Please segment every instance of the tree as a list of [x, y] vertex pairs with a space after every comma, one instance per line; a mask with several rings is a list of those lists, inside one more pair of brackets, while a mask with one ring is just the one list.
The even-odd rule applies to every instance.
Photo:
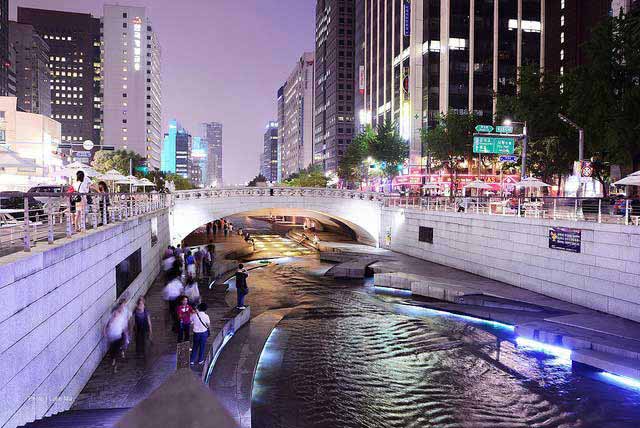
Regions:
[[114, 169], [126, 176], [130, 174], [130, 163], [133, 170], [137, 167], [144, 166], [145, 164], [145, 159], [140, 155], [133, 151], [129, 151], [121, 149], [113, 151], [107, 151], [101, 150], [96, 153], [92, 162], [92, 167], [103, 174], [109, 170]]
[[400, 136], [397, 125], [390, 121], [386, 120], [378, 125], [376, 138], [369, 139], [369, 154], [378, 162], [382, 165], [381, 170], [388, 179], [392, 179], [399, 174], [399, 169], [405, 162], [409, 155], [409, 147], [407, 142]]
[[297, 173], [290, 176], [284, 182], [285, 186], [296, 187], [326, 187], [329, 180], [323, 173], [323, 172], [319, 165], [312, 165], [307, 168], [302, 170]]
[[263, 175], [260, 173], [250, 181], [247, 185], [249, 187], [257, 187], [258, 185], [258, 183], [266, 184], [267, 180], [267, 178]]
[[[526, 66], [521, 68], [519, 80], [520, 90], [516, 95], [499, 96], [497, 102], [497, 115], [499, 122], [507, 118], [527, 123], [528, 153], [527, 174], [540, 177], [543, 181], [548, 181], [554, 178], [560, 180], [561, 176], [571, 171], [573, 162], [577, 157], [577, 138], [573, 130], [560, 121], [558, 114], [563, 110], [563, 101], [560, 76], [550, 73], [541, 74], [537, 67]], [[517, 151], [521, 152], [520, 146]]]
[[451, 110], [446, 114], [441, 116], [438, 125], [434, 128], [427, 130], [422, 130], [421, 136], [423, 153], [428, 153], [436, 163], [436, 167], [440, 167], [446, 169], [451, 176], [451, 194], [454, 195], [457, 187], [457, 176], [461, 170], [461, 166], [466, 157], [472, 158], [472, 144], [474, 128], [477, 122], [477, 118], [473, 115], [465, 114], [460, 114]]
[[339, 162], [337, 171], [338, 177], [346, 183], [348, 187], [362, 181], [363, 177], [363, 163], [369, 155], [370, 142], [377, 137], [371, 126], [367, 126], [364, 131], [356, 136], [349, 145], [344, 155]]
[[640, 14], [636, 13], [628, 15], [622, 14], [618, 17], [610, 17], [606, 19], [592, 31], [590, 39], [584, 46], [587, 56], [587, 63], [567, 75], [564, 82], [567, 115], [585, 129], [585, 153], [587, 158], [593, 158], [597, 176], [604, 184], [608, 179], [608, 164], [620, 164], [632, 170], [640, 170], [640, 79]]

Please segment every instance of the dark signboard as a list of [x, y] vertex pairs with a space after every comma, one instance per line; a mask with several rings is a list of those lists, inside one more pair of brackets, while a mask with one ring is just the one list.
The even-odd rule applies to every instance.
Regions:
[[581, 229], [563, 228], [551, 228], [549, 231], [549, 248], [577, 253], [581, 252]]

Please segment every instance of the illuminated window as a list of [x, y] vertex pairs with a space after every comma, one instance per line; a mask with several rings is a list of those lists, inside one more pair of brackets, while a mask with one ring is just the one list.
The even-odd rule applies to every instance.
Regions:
[[562, 32], [561, 31], [560, 38], [561, 43], [564, 43], [565, 39], [565, 34], [566, 33]]
[[560, 8], [563, 9], [565, 8], [565, 0], [560, 0]]
[[565, 19], [564, 15], [561, 15], [560, 20], [561, 27], [562, 26], [566, 25], [565, 24]]
[[560, 51], [560, 59], [563, 60], [564, 60], [564, 51], [562, 48]]

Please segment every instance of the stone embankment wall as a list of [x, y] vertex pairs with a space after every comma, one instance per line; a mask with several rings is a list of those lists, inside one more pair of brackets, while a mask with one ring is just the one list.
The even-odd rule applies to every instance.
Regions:
[[[116, 266], [139, 249], [141, 250], [141, 271], [121, 296], [128, 298], [128, 308], [132, 309], [138, 296], [145, 294], [159, 272], [161, 254], [169, 243], [169, 223], [167, 211], [162, 211], [58, 241], [52, 245], [40, 244], [29, 253], [20, 253], [0, 258], [0, 325], [2, 335], [0, 342], [0, 427], [13, 427], [68, 409], [91, 376], [105, 354], [107, 347], [102, 332], [116, 299]], [[151, 234], [157, 224], [157, 242], [152, 246]]]
[[[380, 241], [385, 248], [419, 258], [473, 273], [566, 301], [640, 322], [640, 227], [610, 224], [507, 217], [447, 212], [428, 212], [410, 209], [384, 208], [382, 215]], [[554, 226], [581, 230], [580, 253], [549, 248], [549, 231]], [[433, 243], [419, 241], [420, 226], [433, 229]]]

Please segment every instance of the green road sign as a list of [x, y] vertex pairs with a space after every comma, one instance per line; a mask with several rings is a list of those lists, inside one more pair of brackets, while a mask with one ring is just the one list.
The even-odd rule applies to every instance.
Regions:
[[135, 167], [135, 169], [136, 171], [141, 172], [145, 174], [146, 174], [150, 171], [149, 170], [147, 166], [139, 166]]
[[513, 126], [496, 126], [496, 132], [499, 133], [509, 134], [513, 133]]
[[474, 128], [477, 132], [488, 133], [493, 132], [494, 128], [493, 126], [489, 125], [478, 125]]
[[475, 136], [474, 139], [473, 149], [474, 153], [497, 154], [506, 155], [510, 155], [514, 153], [515, 145], [515, 139], [511, 137], [489, 137]]

